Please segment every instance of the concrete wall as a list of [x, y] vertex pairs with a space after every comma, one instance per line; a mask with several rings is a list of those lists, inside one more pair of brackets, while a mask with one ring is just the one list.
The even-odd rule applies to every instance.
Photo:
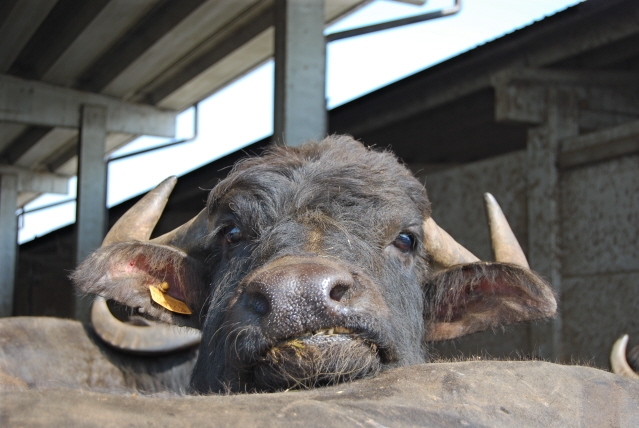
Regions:
[[[623, 333], [631, 334], [631, 345], [639, 343], [639, 156], [634, 155], [560, 172], [560, 246], [562, 253], [562, 292], [559, 297], [562, 322], [563, 360], [573, 360], [607, 368], [611, 344]], [[497, 198], [523, 248], [527, 251], [527, 225], [526, 152], [517, 152], [429, 174], [423, 177], [432, 203], [434, 219], [455, 238], [482, 259], [490, 259], [491, 255], [482, 197], [483, 192], [489, 191]], [[511, 357], [535, 355], [535, 347], [530, 342], [529, 325], [522, 324], [500, 332], [483, 332], [447, 343], [435, 344], [434, 351], [443, 357], [489, 354], [494, 357]]]
[[611, 160], [566, 171], [561, 174], [561, 194], [560, 198], [562, 266], [563, 287], [561, 307], [563, 316], [563, 329], [562, 334], [565, 345], [565, 356], [591, 360], [598, 366], [607, 367], [609, 348], [615, 339], [626, 332], [631, 336], [631, 346], [639, 342], [639, 155]]

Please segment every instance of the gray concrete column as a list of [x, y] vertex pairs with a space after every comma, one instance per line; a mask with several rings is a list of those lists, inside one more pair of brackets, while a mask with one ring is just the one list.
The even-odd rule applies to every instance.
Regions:
[[16, 272], [17, 250], [17, 220], [16, 211], [18, 183], [18, 176], [11, 174], [0, 174], [0, 317], [7, 317], [13, 315], [13, 306], [14, 288]]
[[[76, 260], [79, 264], [94, 250], [100, 246], [105, 234], [107, 216], [106, 205], [107, 173], [105, 158], [106, 124], [106, 108], [102, 106], [84, 105], [82, 109], [82, 117], [79, 142], [76, 223]], [[90, 299], [76, 296], [75, 305], [75, 315], [78, 320], [85, 321], [89, 320]]]
[[274, 141], [284, 142], [288, 145], [296, 146], [309, 139], [319, 139], [325, 137], [327, 125], [325, 91], [326, 47], [323, 33], [324, 23], [324, 0], [275, 0], [275, 83], [274, 106]]
[[[566, 90], [552, 88], [547, 90], [547, 118], [543, 125], [529, 131], [527, 145], [528, 213], [529, 262], [532, 268], [550, 281], [557, 295], [561, 298], [561, 272], [559, 198], [559, 172], [557, 166], [557, 160], [559, 149], [559, 142], [567, 137], [578, 135], [578, 109], [574, 94]], [[559, 313], [552, 322], [532, 324], [531, 329], [531, 348], [539, 351], [542, 357], [560, 361], [565, 359], [562, 349], [562, 329], [561, 314]]]

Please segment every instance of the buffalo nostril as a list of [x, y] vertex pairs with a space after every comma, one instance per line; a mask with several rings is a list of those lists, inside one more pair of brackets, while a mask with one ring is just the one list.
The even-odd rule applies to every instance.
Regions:
[[246, 298], [246, 304], [250, 310], [254, 313], [259, 316], [263, 316], [267, 315], [270, 310], [270, 305], [269, 301], [266, 296], [260, 293], [249, 293]]
[[331, 299], [337, 302], [340, 302], [343, 298], [346, 293], [350, 288], [348, 285], [337, 283], [331, 290], [329, 294]]

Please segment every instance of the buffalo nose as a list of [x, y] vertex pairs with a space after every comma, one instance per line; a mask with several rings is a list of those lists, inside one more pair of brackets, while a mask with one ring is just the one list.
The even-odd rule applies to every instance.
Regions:
[[247, 294], [246, 301], [246, 305], [250, 311], [259, 316], [264, 316], [268, 314], [270, 310], [270, 304], [268, 298], [262, 293], [258, 291], [254, 291]]
[[243, 301], [244, 308], [262, 320], [272, 321], [276, 324], [286, 324], [303, 328], [339, 317], [353, 303], [355, 284], [354, 278], [348, 270], [334, 263], [320, 259], [302, 259], [290, 258], [264, 267], [250, 279], [245, 287]]
[[330, 299], [331, 299], [336, 302], [340, 302], [344, 296], [349, 290], [351, 288], [351, 284], [346, 284], [339, 282], [338, 282], [334, 284], [334, 285], [330, 290], [329, 295]]

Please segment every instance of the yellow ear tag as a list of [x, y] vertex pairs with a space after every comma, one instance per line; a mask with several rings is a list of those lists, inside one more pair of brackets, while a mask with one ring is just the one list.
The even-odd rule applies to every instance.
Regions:
[[182, 314], [191, 314], [192, 312], [185, 303], [165, 294], [167, 292], [162, 290], [168, 290], [168, 284], [164, 283], [157, 285], [157, 287], [152, 285], [149, 288], [151, 295], [152, 300], [161, 306], [170, 311]]

